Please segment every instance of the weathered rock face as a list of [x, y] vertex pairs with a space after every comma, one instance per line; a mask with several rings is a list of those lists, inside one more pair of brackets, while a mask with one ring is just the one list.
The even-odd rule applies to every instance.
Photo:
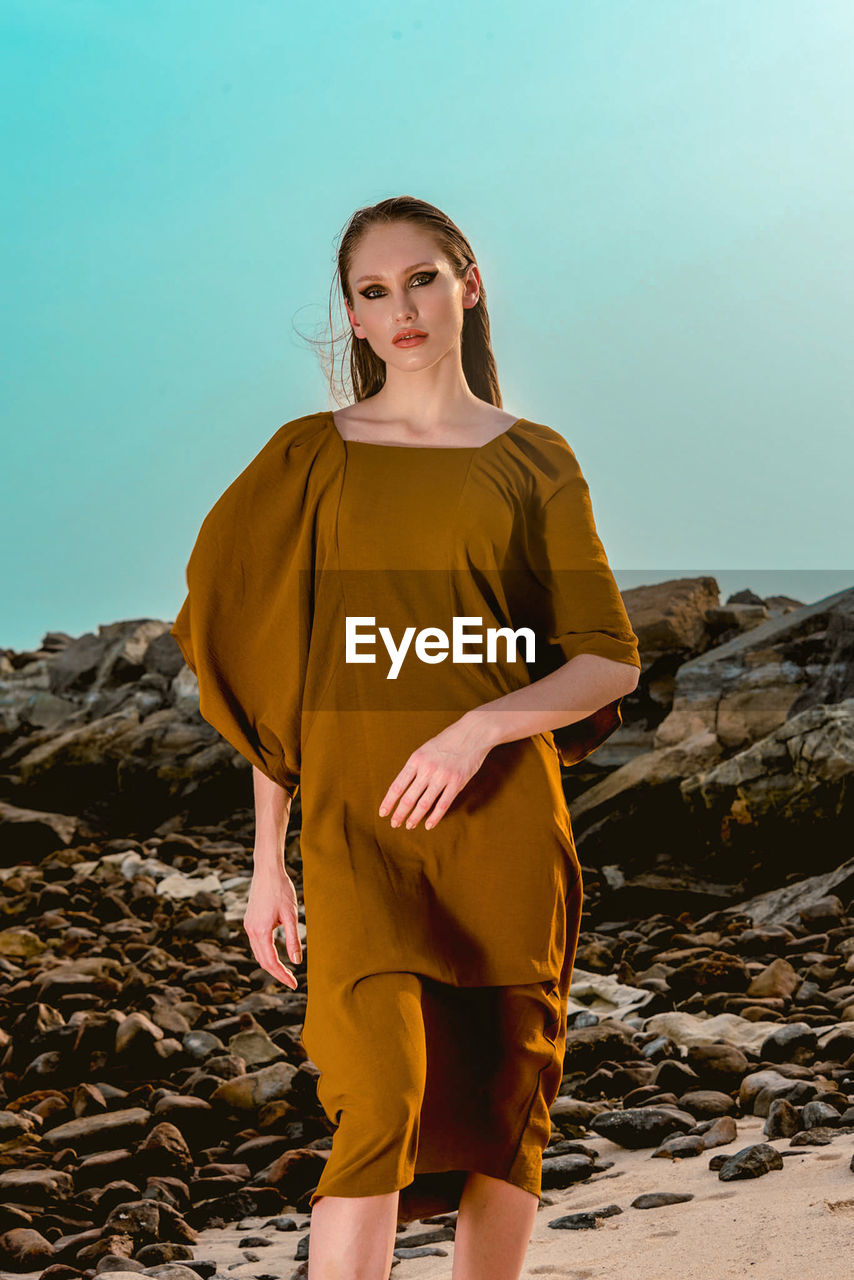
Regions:
[[[789, 870], [803, 868], [804, 839], [811, 837], [811, 865], [833, 866], [850, 851], [851, 825], [850, 781], [854, 770], [854, 696], [836, 704], [815, 706], [799, 712], [763, 738], [722, 763], [683, 782], [681, 791], [690, 812], [701, 822], [713, 821], [712, 832], [719, 832], [720, 844], [737, 856], [752, 854], [759, 838], [763, 847]], [[820, 831], [821, 850], [812, 843]]]
[[148, 831], [182, 813], [191, 824], [219, 822], [246, 806], [251, 790], [251, 766], [198, 715], [198, 687], [164, 621], [143, 619], [100, 626], [97, 635], [46, 637], [43, 649], [32, 655], [6, 652], [0, 673], [0, 770], [6, 778], [6, 802], [0, 810], [0, 831], [12, 859], [38, 858], [49, 850], [80, 838]]
[[636, 879], [652, 872], [677, 877], [686, 870], [710, 884], [741, 884], [746, 891], [777, 886], [788, 875], [804, 871], [806, 847], [812, 870], [830, 870], [850, 854], [854, 749], [854, 591], [844, 591], [814, 604], [787, 610], [680, 663], [674, 675], [672, 706], [654, 731], [649, 747], [574, 798], [572, 812], [578, 846], [588, 864], [603, 866], [617, 861], [621, 870], [620, 899], [629, 899]]
[[715, 643], [716, 630], [710, 622], [711, 613], [720, 606], [717, 582], [709, 577], [670, 580], [630, 589], [624, 593], [624, 600], [638, 638], [643, 665], [643, 682], [632, 699], [623, 704], [623, 728], [595, 755], [596, 766], [588, 776], [594, 780], [601, 775], [602, 768], [626, 764], [654, 746], [655, 729], [672, 708], [676, 673], [681, 663], [703, 652]]
[[[666, 656], [675, 655], [683, 658], [703, 652], [712, 644], [716, 629], [710, 625], [709, 616], [719, 608], [719, 589], [714, 577], [678, 579], [632, 588], [624, 596], [645, 659], [653, 663]], [[763, 619], [768, 616], [760, 600], [756, 608]], [[737, 612], [737, 607], [733, 607], [733, 618]]]
[[839, 702], [854, 694], [854, 591], [847, 590], [769, 619], [681, 664], [676, 681], [672, 710], [657, 730], [656, 745], [662, 747], [680, 742], [702, 729], [712, 731], [727, 753], [758, 741], [794, 715], [810, 707]]

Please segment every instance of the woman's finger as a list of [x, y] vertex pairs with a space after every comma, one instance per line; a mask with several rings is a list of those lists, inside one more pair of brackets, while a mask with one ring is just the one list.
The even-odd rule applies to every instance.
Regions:
[[[450, 779], [445, 778], [432, 781], [413, 808], [406, 821], [406, 829], [414, 829], [427, 812], [433, 810], [434, 803], [450, 789], [451, 799], [461, 789], [458, 783], [455, 787]], [[446, 804], [450, 804], [449, 798]], [[430, 825], [435, 825], [432, 821]]]
[[417, 766], [410, 758], [393, 781], [381, 803], [379, 810], [379, 816], [386, 816], [394, 806], [401, 795], [406, 789], [417, 774]]
[[260, 967], [277, 979], [296, 989], [298, 984], [295, 975], [282, 964], [274, 945], [272, 931], [266, 930], [260, 933], [249, 933], [250, 943], [253, 954]]
[[391, 826], [396, 827], [400, 826], [409, 813], [413, 806], [420, 798], [423, 792], [435, 789], [433, 795], [438, 794], [438, 790], [445, 784], [446, 779], [440, 775], [440, 781], [435, 774], [429, 776], [419, 770], [412, 782], [401, 797], [399, 802], [391, 818]]

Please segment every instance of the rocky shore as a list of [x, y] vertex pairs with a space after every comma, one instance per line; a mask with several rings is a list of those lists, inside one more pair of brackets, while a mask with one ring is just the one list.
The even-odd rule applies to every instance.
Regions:
[[[834, 1257], [820, 1255], [854, 1221], [854, 854], [851, 809], [854, 727], [854, 589], [811, 605], [744, 594], [720, 605], [714, 579], [684, 579], [624, 593], [645, 666], [618, 733], [565, 779], [586, 888], [584, 927], [576, 959], [563, 1079], [543, 1168], [543, 1193], [527, 1274], [650, 1278], [729, 1273], [728, 1250], [756, 1220], [789, 1233], [757, 1244], [750, 1274], [779, 1276], [778, 1258], [810, 1252], [798, 1275], [835, 1280]], [[134, 619], [77, 639], [53, 633], [35, 653], [0, 652], [0, 1276], [34, 1272], [51, 1280], [129, 1270], [180, 1280], [239, 1274], [284, 1277], [305, 1275], [310, 1218], [306, 1206], [331, 1146], [331, 1129], [315, 1098], [316, 1069], [299, 1044], [306, 988], [291, 993], [256, 965], [241, 924], [253, 866], [250, 768], [198, 715], [193, 679], [162, 621]], [[450, 1275], [455, 1217], [402, 1198], [395, 1274], [430, 1278]], [[289, 874], [301, 885], [298, 796], [285, 851]]]

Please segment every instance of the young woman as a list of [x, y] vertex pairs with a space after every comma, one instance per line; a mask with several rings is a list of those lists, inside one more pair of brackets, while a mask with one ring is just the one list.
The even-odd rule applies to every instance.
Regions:
[[397, 1223], [458, 1207], [453, 1280], [516, 1280], [523, 1264], [541, 1191], [542, 1154], [552, 1131], [548, 1112], [561, 1083], [568, 991], [579, 928], [583, 886], [559, 769], [589, 755], [621, 722], [620, 702], [637, 684], [640, 664], [635, 636], [597, 534], [586, 482], [562, 433], [501, 410], [483, 282], [468, 240], [442, 211], [413, 197], [399, 197], [356, 211], [339, 243], [338, 280], [350, 321], [352, 405], [298, 417], [281, 427], [207, 514], [187, 568], [188, 594], [172, 630], [199, 681], [201, 713], [253, 764], [256, 811], [255, 867], [245, 925], [258, 964], [292, 988], [297, 979], [276, 957], [272, 933], [282, 924], [292, 962], [301, 960], [296, 893], [282, 859], [291, 801], [300, 789], [308, 1001], [302, 1044], [319, 1070], [318, 1097], [335, 1130], [331, 1151], [312, 1196], [310, 1280], [348, 1274], [387, 1280]]

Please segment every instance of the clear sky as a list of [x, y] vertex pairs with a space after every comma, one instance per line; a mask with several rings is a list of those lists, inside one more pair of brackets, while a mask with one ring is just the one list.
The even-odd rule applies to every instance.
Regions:
[[318, 355], [300, 335], [324, 333], [337, 238], [354, 209], [396, 193], [416, 194], [445, 209], [471, 239], [485, 283], [505, 409], [559, 429], [574, 447], [591, 488], [597, 523], [621, 588], [680, 574], [714, 573], [725, 593], [745, 587], [812, 600], [854, 583], [852, 284], [854, 273], [854, 6], [850, 0], [524, 0], [434, 0], [430, 5], [274, 0], [5, 0], [0, 10], [5, 147], [2, 465], [0, 520], [5, 553], [0, 647], [35, 647], [48, 630], [80, 634], [121, 618], [174, 618], [184, 594], [184, 568], [202, 517], [282, 422], [332, 405]]

